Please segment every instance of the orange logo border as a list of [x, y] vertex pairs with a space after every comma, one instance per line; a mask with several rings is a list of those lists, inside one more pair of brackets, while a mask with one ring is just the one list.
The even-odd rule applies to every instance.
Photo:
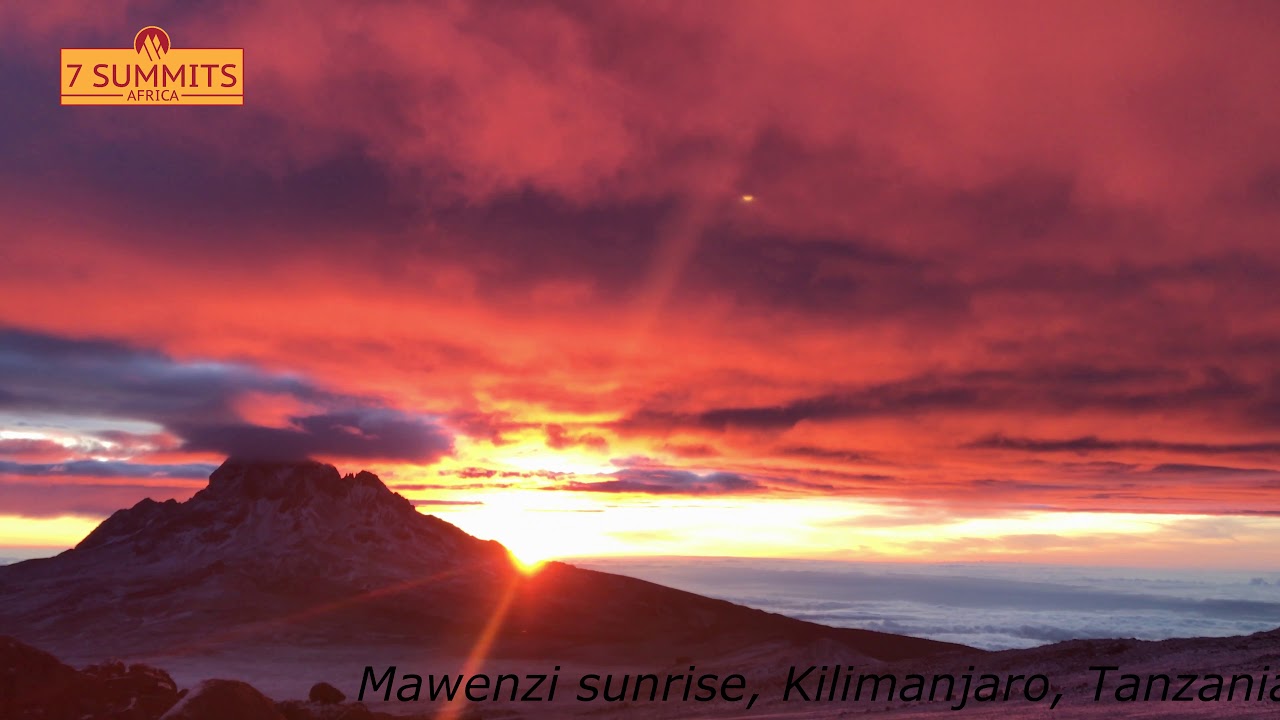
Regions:
[[61, 48], [60, 105], [244, 105], [244, 48], [186, 48], [173, 45], [170, 35], [160, 26], [148, 25], [136, 32], [131, 46], [123, 48]]

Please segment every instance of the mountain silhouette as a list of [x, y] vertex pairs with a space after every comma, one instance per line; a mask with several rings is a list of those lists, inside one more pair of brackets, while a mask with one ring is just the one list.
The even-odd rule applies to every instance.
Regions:
[[633, 659], [720, 654], [762, 647], [821, 647], [849, 658], [895, 660], [935, 654], [960, 646], [864, 630], [830, 628], [630, 578], [552, 562], [526, 575], [500, 543], [477, 539], [447, 522], [422, 513], [369, 472], [343, 476], [332, 466], [316, 462], [261, 462], [230, 459], [210, 475], [209, 484], [186, 502], [145, 500], [111, 515], [75, 547], [57, 556], [0, 567], [0, 633], [79, 657], [96, 649], [115, 654], [179, 652], [214, 645], [412, 645], [454, 651], [473, 647], [476, 637], [489, 630], [495, 654], [530, 657], [612, 655], [621, 650]]

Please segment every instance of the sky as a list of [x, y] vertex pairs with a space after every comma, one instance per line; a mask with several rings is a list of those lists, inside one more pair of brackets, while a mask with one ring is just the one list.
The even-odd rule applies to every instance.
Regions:
[[[1280, 565], [1280, 94], [1280, 10], [1262, 2], [690, 3], [232, 1], [223, 3], [53, 0], [0, 6], [0, 547], [67, 548], [112, 511], [144, 498], [190, 497], [225, 456], [321, 458], [348, 472], [367, 468], [428, 511], [531, 559], [582, 554], [755, 556], [861, 560], [1043, 562], [1248, 568]], [[54, 82], [60, 47], [126, 47], [144, 25], [163, 26], [176, 47], [244, 47], [244, 107], [59, 107]]]

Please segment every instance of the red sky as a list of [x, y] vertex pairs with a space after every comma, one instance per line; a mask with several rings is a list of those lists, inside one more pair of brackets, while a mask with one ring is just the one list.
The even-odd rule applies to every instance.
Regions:
[[[88, 524], [147, 495], [186, 497], [226, 454], [311, 455], [376, 471], [428, 510], [537, 556], [589, 551], [1265, 565], [1276, 561], [1280, 521], [1280, 95], [1280, 13], [1267, 3], [463, 3], [366, 2], [98, 3], [53, 1], [0, 8], [0, 424], [0, 545], [70, 545]], [[52, 81], [60, 47], [124, 47], [149, 24], [165, 27], [175, 47], [245, 47], [246, 102], [242, 108], [58, 107]]]

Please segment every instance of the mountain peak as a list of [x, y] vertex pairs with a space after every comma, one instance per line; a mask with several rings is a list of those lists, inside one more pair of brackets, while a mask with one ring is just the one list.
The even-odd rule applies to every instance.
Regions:
[[233, 457], [226, 460], [210, 475], [208, 490], [217, 494], [240, 494], [249, 497], [267, 497], [279, 495], [283, 491], [293, 491], [300, 485], [321, 488], [336, 488], [342, 477], [334, 466], [312, 460], [290, 461], [260, 461]]
[[185, 502], [144, 500], [107, 518], [76, 547], [77, 552], [112, 547], [127, 549], [138, 559], [169, 558], [179, 552], [187, 563], [200, 559], [227, 561], [236, 558], [258, 562], [267, 557], [279, 557], [284, 564], [293, 564], [298, 558], [342, 551], [348, 559], [370, 557], [384, 551], [410, 555], [436, 566], [476, 555], [505, 557], [505, 550], [495, 543], [484, 542], [439, 519], [419, 513], [410, 501], [389, 489], [375, 474], [365, 471], [344, 476], [332, 465], [312, 460], [267, 461], [230, 458], [212, 473], [208, 485]]
[[393, 504], [404, 510], [413, 510], [412, 503], [390, 490], [375, 474], [362, 470], [359, 474], [342, 476], [334, 466], [312, 460], [288, 461], [265, 461], [230, 458], [211, 474], [208, 487], [199, 494], [206, 499], [215, 499], [222, 502], [248, 502], [260, 500], [284, 500], [282, 510], [318, 499], [349, 499], [354, 495], [362, 496], [365, 501], [376, 500]]

